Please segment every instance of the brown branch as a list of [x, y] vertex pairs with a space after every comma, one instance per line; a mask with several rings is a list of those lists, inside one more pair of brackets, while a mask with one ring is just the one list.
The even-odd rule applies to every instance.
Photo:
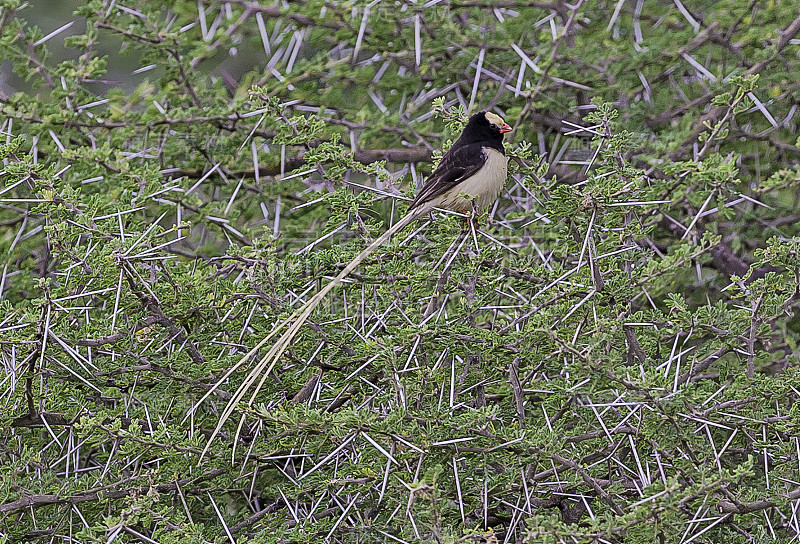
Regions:
[[151, 316], [146, 318], [140, 322], [136, 324], [136, 326], [126, 331], [103, 337], [82, 339], [75, 342], [77, 346], [99, 347], [103, 345], [115, 343], [125, 338], [129, 338], [135, 333], [143, 329], [158, 323], [159, 322], [157, 318]]
[[[304, 15], [276, 7], [262, 5], [258, 2], [252, 2], [244, 0], [229, 0], [229, 3], [238, 5], [244, 7], [247, 11], [260, 13], [270, 18], [284, 19], [288, 19], [300, 25], [307, 26], [322, 27], [337, 30], [347, 29], [354, 30], [352, 26], [342, 21], [334, 21], [322, 18], [314, 19]], [[365, 34], [369, 35], [373, 32], [369, 29], [365, 29]]]
[[696, 376], [700, 374], [705, 370], [715, 361], [731, 350], [727, 347], [721, 347], [716, 350], [707, 356], [702, 360], [694, 364], [691, 370], [679, 376], [677, 380], [677, 385], [682, 385]]
[[748, 352], [746, 372], [747, 378], [751, 380], [754, 378], [755, 370], [755, 365], [754, 361], [755, 357], [755, 348], [757, 328], [761, 321], [758, 315], [758, 313], [762, 303], [764, 294], [762, 292], [755, 301], [753, 301], [751, 322], [749, 336], [747, 340]]
[[[16, 119], [37, 124], [62, 125], [66, 128], [74, 127], [78, 128], [111, 130], [122, 128], [137, 127], [152, 130], [160, 126], [189, 125], [195, 125], [199, 123], [214, 123], [221, 129], [232, 132], [236, 130], [235, 123], [249, 118], [238, 112], [226, 115], [200, 116], [193, 116], [182, 118], [172, 118], [166, 117], [148, 122], [135, 121], [128, 119], [124, 121], [113, 121], [107, 120], [90, 122], [75, 120], [71, 118], [60, 120], [47, 120], [31, 115], [15, 115], [15, 111], [5, 113]], [[258, 130], [252, 134], [266, 138], [272, 138], [276, 135], [274, 131]], [[226, 126], [222, 123], [228, 121], [232, 125]]]
[[[74, 505], [86, 502], [110, 499], [121, 499], [142, 492], [145, 486], [135, 486], [118, 490], [109, 490], [101, 489], [82, 492], [67, 496], [53, 495], [29, 495], [16, 501], [0, 505], [0, 513], [6, 513], [58, 504], [65, 504]], [[210, 480], [224, 473], [226, 469], [214, 469], [198, 477], [187, 478], [170, 483], [157, 485], [149, 487], [161, 493], [174, 491], [180, 486], [181, 488]]]
[[602, 487], [599, 482], [598, 482], [593, 478], [582, 468], [577, 463], [558, 454], [551, 454], [552, 459], [572, 469], [581, 476], [584, 482], [592, 488], [611, 508], [616, 514], [621, 516], [625, 513], [621, 508], [613, 499]]
[[[720, 513], [732, 513], [745, 514], [768, 509], [776, 506], [776, 502], [765, 500], [756, 501], [748, 503], [740, 503], [730, 500], [722, 500], [717, 503], [717, 508]], [[797, 488], [787, 493], [781, 496], [790, 501], [800, 499], [800, 488]]]
[[51, 412], [29, 412], [28, 414], [14, 419], [11, 423], [11, 427], [40, 428], [47, 426], [71, 426], [74, 422], [62, 414]]
[[524, 397], [523, 388], [520, 382], [519, 375], [520, 358], [516, 357], [512, 362], [509, 368], [509, 382], [512, 388], [514, 395], [516, 413], [519, 420], [520, 428], [525, 429], [525, 418]]
[[128, 266], [123, 263], [123, 269], [132, 292], [137, 296], [144, 307], [152, 316], [157, 323], [165, 327], [169, 331], [170, 335], [182, 343], [185, 343], [187, 350], [189, 356], [195, 364], [201, 365], [205, 365], [205, 359], [197, 347], [186, 335], [183, 330], [174, 323], [163, 311], [160, 306], [158, 301], [152, 295], [143, 293], [138, 289], [136, 280], [131, 273]]
[[[281, 497], [263, 509], [255, 513], [246, 519], [232, 526], [228, 529], [231, 534], [235, 534], [244, 529], [254, 524], [264, 518], [267, 514], [275, 512], [279, 509], [280, 505], [283, 501]], [[225, 536], [223, 532], [222, 536]]]
[[[670, 158], [676, 159], [685, 154], [686, 150], [690, 148], [700, 134], [707, 130], [708, 126], [714, 126], [721, 115], [726, 114], [729, 110], [730, 106], [718, 106], [713, 108], [701, 117], [695, 125], [689, 137], [674, 151], [669, 154]], [[778, 40], [774, 51], [768, 58], [756, 63], [745, 72], [744, 76], [750, 76], [762, 73], [778, 56], [800, 30], [800, 15], [783, 30]], [[707, 146], [711, 141], [710, 137], [706, 144]]]
[[[404, 163], [431, 162], [433, 158], [431, 151], [423, 147], [401, 148], [366, 150], [357, 150], [354, 155], [354, 160], [365, 165], [382, 160], [392, 163]], [[285, 158], [283, 165], [283, 173], [287, 174], [305, 166], [305, 152], [300, 154]], [[282, 173], [281, 164], [259, 165], [259, 176], [276, 176]], [[206, 172], [198, 170], [177, 170], [169, 173], [170, 178], [187, 177], [193, 180], [200, 177]], [[227, 173], [233, 176], [245, 176], [251, 178], [255, 177], [254, 169], [230, 171]]]

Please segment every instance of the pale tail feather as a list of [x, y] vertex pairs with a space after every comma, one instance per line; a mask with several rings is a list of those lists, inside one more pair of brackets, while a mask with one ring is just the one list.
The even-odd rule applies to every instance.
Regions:
[[[258, 384], [254, 389], [247, 406], [252, 405], [263, 384], [285, 351], [289, 347], [302, 326], [327, 294], [344, 280], [370, 255], [390, 238], [408, 225], [415, 219], [430, 209], [430, 205], [422, 205], [411, 211], [376, 239], [357, 256], [333, 279], [289, 317], [278, 325], [273, 332], [261, 341], [252, 349], [215, 385], [214, 389], [237, 368], [252, 357], [274, 334], [282, 329], [287, 328], [265, 355], [248, 374], [243, 382], [232, 396], [222, 413], [218, 422], [202, 453], [201, 458], [205, 455], [211, 443], [239, 403], [258, 379]], [[237, 437], [241, 428], [241, 422], [237, 430]], [[205, 399], [211, 392], [210, 390], [201, 400]]]

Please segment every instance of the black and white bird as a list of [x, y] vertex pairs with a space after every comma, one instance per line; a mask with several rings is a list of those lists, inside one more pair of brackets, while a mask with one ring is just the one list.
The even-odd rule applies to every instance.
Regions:
[[490, 112], [479, 112], [470, 118], [462, 133], [440, 162], [410, 206], [409, 213], [417, 212], [417, 216], [435, 207], [454, 210], [469, 211], [474, 207], [482, 208], [494, 202], [501, 192], [507, 178], [507, 163], [503, 146], [503, 134], [513, 129], [499, 116]]
[[[236, 406], [255, 383], [259, 382], [248, 403], [253, 402], [263, 381], [292, 342], [299, 330], [326, 295], [352, 272], [373, 252], [391, 237], [420, 216], [436, 208], [441, 208], [459, 211], [471, 211], [475, 208], [483, 208], [493, 203], [501, 193], [507, 177], [507, 160], [504, 153], [503, 134], [513, 129], [497, 114], [482, 111], [471, 116], [460, 136], [441, 160], [412, 202], [406, 215], [375, 240], [356, 257], [333, 279], [289, 317], [277, 325], [268, 336], [261, 341], [224, 375], [217, 385], [227, 379], [234, 371], [251, 358], [269, 341], [279, 333], [284, 331], [248, 375], [232, 397], [222, 414], [212, 438], [217, 434]], [[214, 390], [216, 385], [201, 401]]]

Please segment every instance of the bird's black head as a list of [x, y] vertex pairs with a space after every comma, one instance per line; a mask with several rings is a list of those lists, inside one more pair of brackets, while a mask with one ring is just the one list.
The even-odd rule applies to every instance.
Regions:
[[513, 130], [500, 116], [491, 112], [481, 111], [471, 116], [458, 141], [462, 144], [481, 143], [489, 147], [493, 147], [501, 151], [503, 150], [502, 142], [504, 133]]

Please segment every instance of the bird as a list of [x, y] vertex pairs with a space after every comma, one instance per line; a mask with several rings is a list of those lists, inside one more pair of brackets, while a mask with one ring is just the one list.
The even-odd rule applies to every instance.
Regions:
[[201, 400], [199, 404], [238, 368], [253, 357], [266, 343], [280, 332], [284, 331], [259, 362], [248, 374], [223, 411], [216, 428], [206, 446], [206, 450], [248, 390], [260, 379], [249, 401], [250, 406], [265, 380], [311, 314], [328, 293], [345, 279], [371, 254], [393, 236], [419, 217], [435, 208], [463, 211], [486, 207], [495, 201], [501, 193], [507, 177], [507, 160], [504, 152], [503, 135], [513, 129], [499, 115], [488, 111], [481, 111], [471, 116], [459, 137], [442, 158], [410, 205], [406, 215], [376, 239], [342, 269], [343, 270], [289, 317], [276, 326], [269, 335], [262, 340], [231, 368]]
[[[494, 202], [501, 192], [506, 180], [507, 166], [503, 144], [503, 134], [513, 129], [497, 114], [481, 111], [471, 117], [457, 140], [442, 158], [434, 172], [429, 177], [409, 207], [409, 214], [416, 212], [418, 216], [434, 207], [444, 208], [453, 210], [468, 211], [473, 207], [482, 208]], [[473, 198], [465, 198], [465, 194]]]

